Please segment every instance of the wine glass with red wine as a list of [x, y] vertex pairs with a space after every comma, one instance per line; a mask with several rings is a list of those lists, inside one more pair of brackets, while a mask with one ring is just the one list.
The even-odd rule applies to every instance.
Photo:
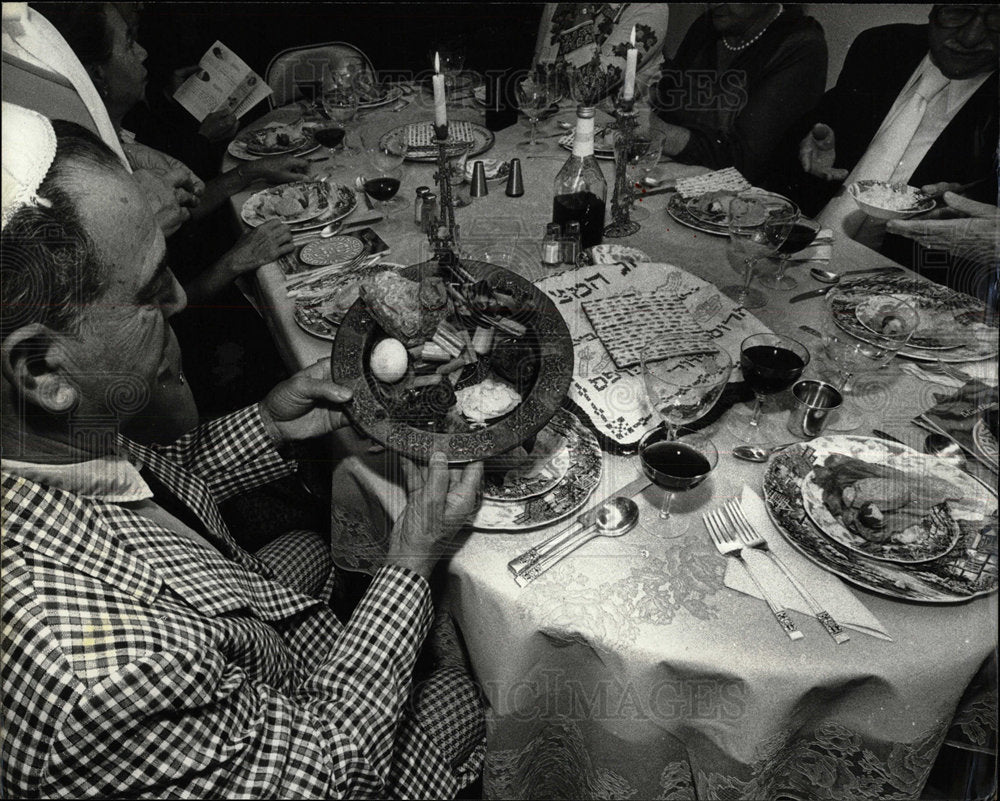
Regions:
[[821, 228], [820, 224], [814, 220], [800, 216], [792, 225], [784, 242], [779, 246], [777, 255], [779, 267], [776, 273], [762, 276], [760, 282], [762, 286], [780, 291], [791, 291], [799, 285], [798, 281], [793, 277], [786, 275], [787, 270], [791, 263], [791, 255], [799, 252], [813, 243]]
[[[682, 343], [671, 337], [658, 337], [650, 340], [640, 354], [645, 389], [650, 406], [663, 419], [663, 425], [647, 433], [643, 440], [649, 447], [646, 453], [640, 444], [640, 458], [647, 475], [660, 486], [672, 491], [690, 489], [700, 483], [712, 468], [700, 472], [711, 450], [702, 445], [691, 445], [690, 437], [680, 437], [677, 432], [681, 426], [692, 423], [706, 415], [717, 402], [731, 375], [733, 364], [728, 353], [709, 340], [702, 343]], [[677, 537], [686, 531], [688, 522], [669, 522], [672, 493], [668, 492], [664, 497], [658, 518], [642, 525], [651, 534], [658, 537]], [[696, 452], [705, 458], [696, 458]]]
[[766, 397], [787, 390], [802, 374], [811, 359], [807, 348], [796, 340], [776, 334], [757, 334], [746, 338], [741, 345], [740, 364], [744, 379], [756, 395], [752, 413], [738, 427], [737, 433], [747, 442], [757, 442], [760, 438], [760, 417]]
[[639, 458], [644, 475], [665, 491], [654, 526], [643, 526], [656, 537], [672, 539], [682, 536], [690, 527], [690, 519], [671, 516], [671, 506], [676, 493], [689, 491], [700, 485], [718, 464], [718, 450], [710, 439], [701, 434], [691, 434], [671, 440], [667, 431], [660, 426], [645, 433], [639, 444]]

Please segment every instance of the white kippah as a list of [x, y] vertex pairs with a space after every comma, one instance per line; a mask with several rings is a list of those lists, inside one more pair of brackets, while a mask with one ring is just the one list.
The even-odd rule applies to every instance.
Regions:
[[56, 153], [56, 136], [50, 120], [37, 112], [6, 102], [2, 102], [2, 199], [2, 213], [0, 217], [0, 227], [4, 227], [17, 210], [28, 205], [48, 205], [47, 201], [37, 196], [37, 191], [54, 160]]

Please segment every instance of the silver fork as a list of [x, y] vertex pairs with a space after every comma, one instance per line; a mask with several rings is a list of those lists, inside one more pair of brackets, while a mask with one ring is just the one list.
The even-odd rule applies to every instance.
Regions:
[[747, 573], [767, 603], [775, 617], [790, 640], [798, 640], [804, 637], [803, 633], [799, 631], [785, 609], [772, 597], [756, 578], [742, 555], [743, 546], [725, 522], [719, 509], [702, 515], [706, 527], [718, 551], [724, 556], [734, 555], [742, 564]]
[[840, 645], [850, 640], [850, 636], [820, 604], [769, 547], [765, 538], [757, 532], [747, 518], [738, 501], [732, 501], [724, 507], [743, 543], [749, 547], [758, 549], [766, 553], [788, 579], [806, 602], [813, 613], [833, 639]]

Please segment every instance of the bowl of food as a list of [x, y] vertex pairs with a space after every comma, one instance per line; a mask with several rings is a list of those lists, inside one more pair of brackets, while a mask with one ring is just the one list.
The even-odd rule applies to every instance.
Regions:
[[361, 281], [358, 299], [345, 314], [333, 345], [331, 363], [333, 381], [354, 391], [347, 411], [356, 428], [388, 448], [414, 459], [426, 460], [436, 451], [444, 452], [453, 464], [485, 459], [518, 447], [544, 427], [565, 398], [572, 377], [573, 346], [567, 325], [553, 302], [529, 281], [504, 268], [483, 262], [463, 261], [452, 266], [429, 261], [397, 271], [383, 271]]
[[935, 200], [915, 188], [902, 183], [892, 183], [874, 180], [862, 180], [851, 184], [847, 190], [858, 205], [867, 215], [875, 219], [883, 220], [906, 219], [931, 210], [935, 205]]

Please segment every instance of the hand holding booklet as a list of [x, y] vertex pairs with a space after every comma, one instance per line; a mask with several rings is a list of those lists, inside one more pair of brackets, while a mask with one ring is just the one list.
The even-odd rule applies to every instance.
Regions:
[[270, 88], [239, 56], [219, 41], [215, 41], [199, 62], [199, 69], [188, 78], [174, 94], [174, 98], [201, 123], [209, 113], [225, 109], [239, 118], [273, 92]]

